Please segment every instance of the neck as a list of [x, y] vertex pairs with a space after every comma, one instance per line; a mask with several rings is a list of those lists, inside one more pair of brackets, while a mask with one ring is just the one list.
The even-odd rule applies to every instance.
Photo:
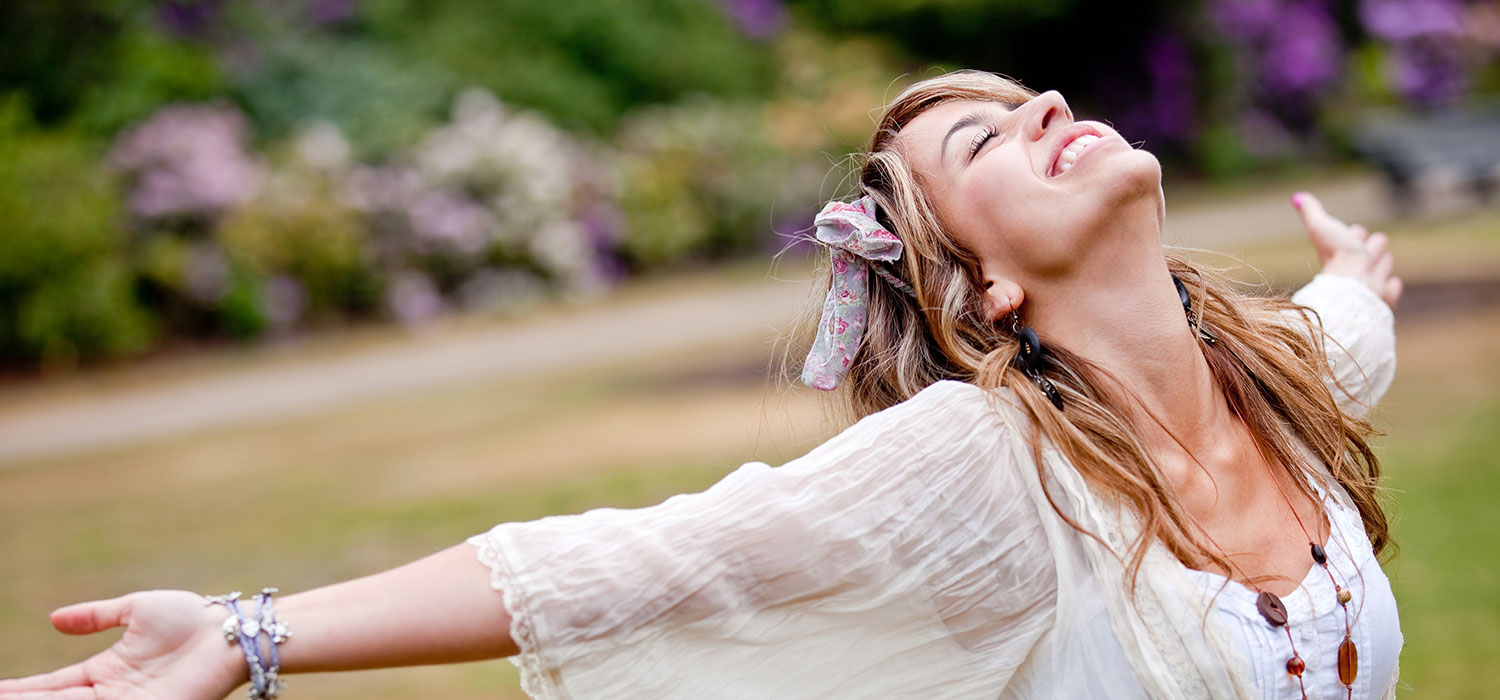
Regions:
[[1024, 321], [1040, 334], [1044, 344], [1055, 343], [1104, 369], [1120, 385], [1116, 387], [1126, 398], [1125, 408], [1149, 452], [1160, 457], [1178, 457], [1184, 450], [1198, 460], [1211, 457], [1224, 443], [1223, 438], [1236, 422], [1225, 402], [1199, 345], [1200, 341], [1190, 326], [1155, 237], [1149, 238], [1150, 245], [1135, 245], [1136, 250], [1099, 251], [1099, 265], [1060, 278], [1033, 284], [1024, 308]]

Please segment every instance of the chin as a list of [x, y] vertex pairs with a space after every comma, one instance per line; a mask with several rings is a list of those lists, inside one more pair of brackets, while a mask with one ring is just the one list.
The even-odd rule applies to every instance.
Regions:
[[1101, 168], [1096, 175], [1099, 186], [1090, 188], [1092, 198], [1100, 204], [1099, 216], [1117, 216], [1122, 208], [1146, 207], [1153, 211], [1163, 208], [1161, 165], [1152, 153], [1145, 151], [1133, 149], [1127, 153], [1120, 153], [1110, 160], [1108, 168]]

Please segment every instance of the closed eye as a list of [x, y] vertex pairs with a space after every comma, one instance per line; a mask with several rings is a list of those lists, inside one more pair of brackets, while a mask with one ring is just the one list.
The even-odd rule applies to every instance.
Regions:
[[979, 151], [989, 139], [998, 135], [998, 130], [992, 125], [984, 127], [984, 130], [977, 134], [971, 142], [968, 151], [968, 158], [971, 162]]

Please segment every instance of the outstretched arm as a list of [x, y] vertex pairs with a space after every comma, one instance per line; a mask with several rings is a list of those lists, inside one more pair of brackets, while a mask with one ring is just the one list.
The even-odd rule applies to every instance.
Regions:
[[[292, 628], [293, 636], [279, 648], [283, 673], [458, 662], [500, 657], [517, 653], [509, 633], [509, 618], [472, 546], [460, 544], [431, 556], [382, 573], [277, 599], [279, 615]], [[118, 643], [85, 661], [49, 674], [0, 681], [0, 700], [147, 700], [188, 698], [221, 699], [247, 680], [247, 667], [239, 648], [226, 643], [219, 628], [227, 614], [223, 607], [208, 607], [201, 596], [183, 591], [150, 591], [60, 608], [51, 615], [54, 627], [68, 634], [91, 634], [122, 625], [127, 629]]]

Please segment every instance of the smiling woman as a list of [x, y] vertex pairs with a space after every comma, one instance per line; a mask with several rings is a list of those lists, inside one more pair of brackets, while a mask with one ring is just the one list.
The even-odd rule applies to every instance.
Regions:
[[[1383, 391], [1393, 368], [1389, 307], [1402, 291], [1381, 236], [1331, 218], [1309, 194], [1296, 199], [1327, 272], [1292, 300], [1251, 298], [1161, 245], [1166, 210], [1159, 163], [1101, 122], [1078, 122], [1056, 91], [1033, 95], [1008, 79], [963, 71], [916, 85], [886, 109], [861, 171], [860, 185], [877, 219], [907, 246], [890, 271], [919, 290], [916, 300], [876, 286], [866, 312], [868, 329], [849, 366], [842, 397], [855, 416], [874, 413], [918, 395], [936, 381], [957, 380], [995, 390], [1023, 415], [1014, 420], [1047, 509], [1074, 532], [1058, 538], [1089, 564], [1088, 582], [1058, 582], [1060, 592], [1080, 586], [1107, 601], [1118, 636], [1097, 644], [1122, 646], [1135, 676], [1164, 673], [1170, 678], [1140, 679], [1150, 697], [1175, 696], [1156, 685], [1217, 688], [1212, 695], [1298, 697], [1305, 691], [1377, 698], [1391, 689], [1400, 641], [1393, 599], [1374, 557], [1387, 545], [1388, 525], [1378, 500], [1378, 465], [1366, 444], [1369, 428], [1358, 419]], [[1154, 617], [1141, 588], [1158, 590], [1157, 604], [1180, 609], [1181, 588], [1195, 589], [1217, 577], [1211, 601], [1187, 609], [1241, 610], [1239, 590], [1275, 609], [1281, 596], [1293, 601], [1291, 620], [1219, 618], [1220, 623], [1164, 633], [1197, 650], [1223, 650], [1216, 658], [1184, 656], [1142, 623]], [[1106, 673], [1097, 693], [1114, 697], [1129, 683]], [[1090, 638], [1087, 629], [1073, 629], [1071, 645]], [[1363, 675], [1354, 667], [1359, 649], [1367, 653]], [[1155, 649], [1132, 646], [1142, 638], [1156, 639]], [[1108, 560], [1122, 565], [1113, 585]], [[1051, 561], [1071, 558], [1054, 549]], [[1329, 559], [1334, 544], [1345, 556]]]
[[[288, 597], [267, 614], [227, 614], [186, 592], [150, 592], [63, 608], [52, 615], [57, 629], [80, 634], [125, 624], [125, 638], [97, 657], [55, 673], [0, 683], [0, 698], [217, 698], [251, 678], [251, 698], [273, 697], [277, 673], [513, 656], [535, 698], [1383, 698], [1393, 693], [1401, 639], [1394, 600], [1376, 557], [1389, 544], [1377, 466], [1362, 417], [1384, 391], [1395, 371], [1391, 308], [1401, 291], [1383, 235], [1340, 223], [1306, 193], [1293, 197], [1325, 268], [1291, 299], [1249, 297], [1160, 244], [1165, 205], [1158, 162], [1103, 123], [1075, 122], [1061, 94], [1035, 94], [998, 75], [964, 71], [918, 83], [888, 105], [864, 158], [855, 201], [831, 203], [817, 219], [817, 238], [829, 246], [828, 292], [804, 376], [860, 420], [835, 438], [780, 468], [748, 463], [708, 490], [637, 510], [602, 510], [497, 526], [452, 549], [385, 573]], [[296, 632], [274, 644], [280, 621]]]

